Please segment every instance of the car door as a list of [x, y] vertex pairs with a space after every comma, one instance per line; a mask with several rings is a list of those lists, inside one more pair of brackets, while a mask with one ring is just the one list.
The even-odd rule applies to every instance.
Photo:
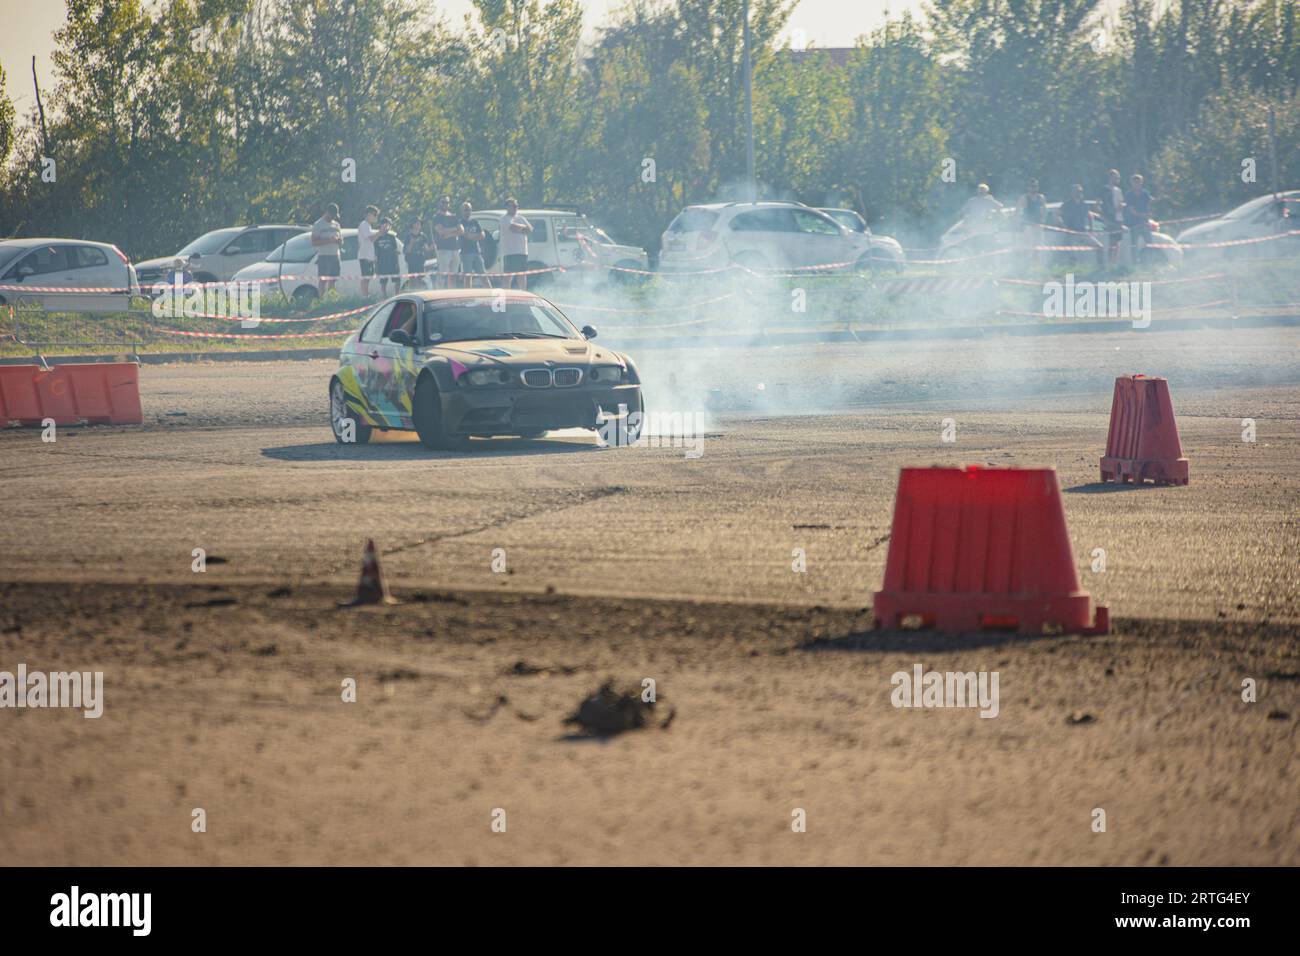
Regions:
[[406, 428], [413, 428], [412, 405], [415, 382], [418, 375], [417, 348], [393, 342], [390, 337], [393, 330], [405, 329], [413, 342], [418, 342], [420, 312], [417, 300], [403, 297], [395, 300], [384, 322], [384, 332], [378, 347], [381, 356], [375, 360], [375, 374], [372, 379], [376, 392], [377, 407], [392, 426]]
[[846, 261], [850, 253], [842, 228], [828, 217], [810, 210], [796, 209], [790, 211], [797, 230], [794, 235], [792, 258], [795, 265], [807, 267], [823, 266]]
[[272, 229], [250, 229], [238, 235], [228, 242], [216, 258], [216, 262], [209, 260], [205, 262], [205, 266], [212, 270], [221, 281], [229, 281], [242, 268], [264, 259], [278, 244], [271, 242], [276, 234]]
[[[49, 244], [33, 248], [14, 263], [4, 275], [5, 284], [18, 284], [36, 288], [71, 288], [77, 280], [69, 265], [67, 255], [68, 245]], [[10, 295], [21, 303], [30, 302], [38, 305], [48, 311], [77, 311], [83, 307], [82, 296], [71, 292], [20, 292]]]
[[92, 288], [122, 290], [81, 295], [83, 309], [106, 312], [124, 311], [130, 308], [129, 279], [126, 264], [100, 247], [86, 244], [68, 245], [66, 252], [70, 273], [75, 277], [72, 284]]
[[387, 424], [381, 410], [387, 355], [383, 340], [388, 319], [395, 303], [389, 302], [380, 306], [362, 328], [349, 363], [354, 370], [357, 385], [371, 420], [369, 424]]

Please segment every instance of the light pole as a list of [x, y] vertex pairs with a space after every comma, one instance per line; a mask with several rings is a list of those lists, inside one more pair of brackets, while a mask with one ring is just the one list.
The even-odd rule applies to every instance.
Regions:
[[752, 104], [752, 76], [750, 46], [749, 0], [743, 0], [743, 67], [745, 83], [746, 138], [747, 148], [746, 154], [747, 164], [747, 187], [748, 197], [751, 201], [756, 200]]

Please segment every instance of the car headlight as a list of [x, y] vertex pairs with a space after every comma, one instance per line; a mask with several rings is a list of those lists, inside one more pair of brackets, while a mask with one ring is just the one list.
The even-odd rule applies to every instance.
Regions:
[[467, 378], [472, 386], [483, 386], [508, 383], [510, 379], [509, 373], [501, 369], [479, 369], [468, 372]]
[[622, 381], [625, 373], [623, 368], [619, 366], [599, 366], [591, 368], [590, 377], [591, 381], [603, 384], [615, 384]]

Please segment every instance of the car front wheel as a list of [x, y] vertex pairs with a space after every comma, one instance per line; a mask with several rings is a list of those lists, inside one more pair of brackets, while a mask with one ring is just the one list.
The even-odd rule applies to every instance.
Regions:
[[431, 375], [425, 374], [418, 381], [414, 396], [413, 409], [413, 417], [416, 430], [421, 441], [427, 448], [434, 450], [447, 450], [464, 446], [465, 440], [453, 435], [448, 432], [442, 412], [441, 401], [437, 387]]
[[331, 381], [330, 392], [330, 414], [331, 428], [337, 443], [344, 444], [365, 444], [369, 442], [373, 431], [373, 427], [359, 420], [347, 404], [345, 391], [340, 380], [336, 378]]

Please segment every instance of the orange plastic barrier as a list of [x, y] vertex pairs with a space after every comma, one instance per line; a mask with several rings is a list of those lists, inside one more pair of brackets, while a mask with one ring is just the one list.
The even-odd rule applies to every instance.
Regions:
[[910, 623], [949, 632], [1008, 630], [1034, 635], [1057, 629], [1067, 633], [1099, 634], [1108, 632], [1108, 609], [1099, 606], [1093, 620], [1091, 596], [1079, 587], [1055, 469], [989, 469], [971, 466], [964, 468], [904, 468], [900, 473], [883, 589], [875, 593], [873, 609], [877, 628], [898, 628]]
[[1187, 485], [1189, 481], [1188, 460], [1183, 456], [1176, 422], [1166, 378], [1137, 375], [1116, 378], [1105, 456], [1100, 459], [1101, 481], [1127, 482]]
[[47, 370], [35, 365], [0, 366], [0, 425], [16, 420], [26, 426], [39, 426], [48, 418], [59, 424], [75, 424], [82, 420], [94, 423], [137, 424], [143, 421], [139, 392], [139, 366], [135, 363], [94, 363], [59, 365]]

